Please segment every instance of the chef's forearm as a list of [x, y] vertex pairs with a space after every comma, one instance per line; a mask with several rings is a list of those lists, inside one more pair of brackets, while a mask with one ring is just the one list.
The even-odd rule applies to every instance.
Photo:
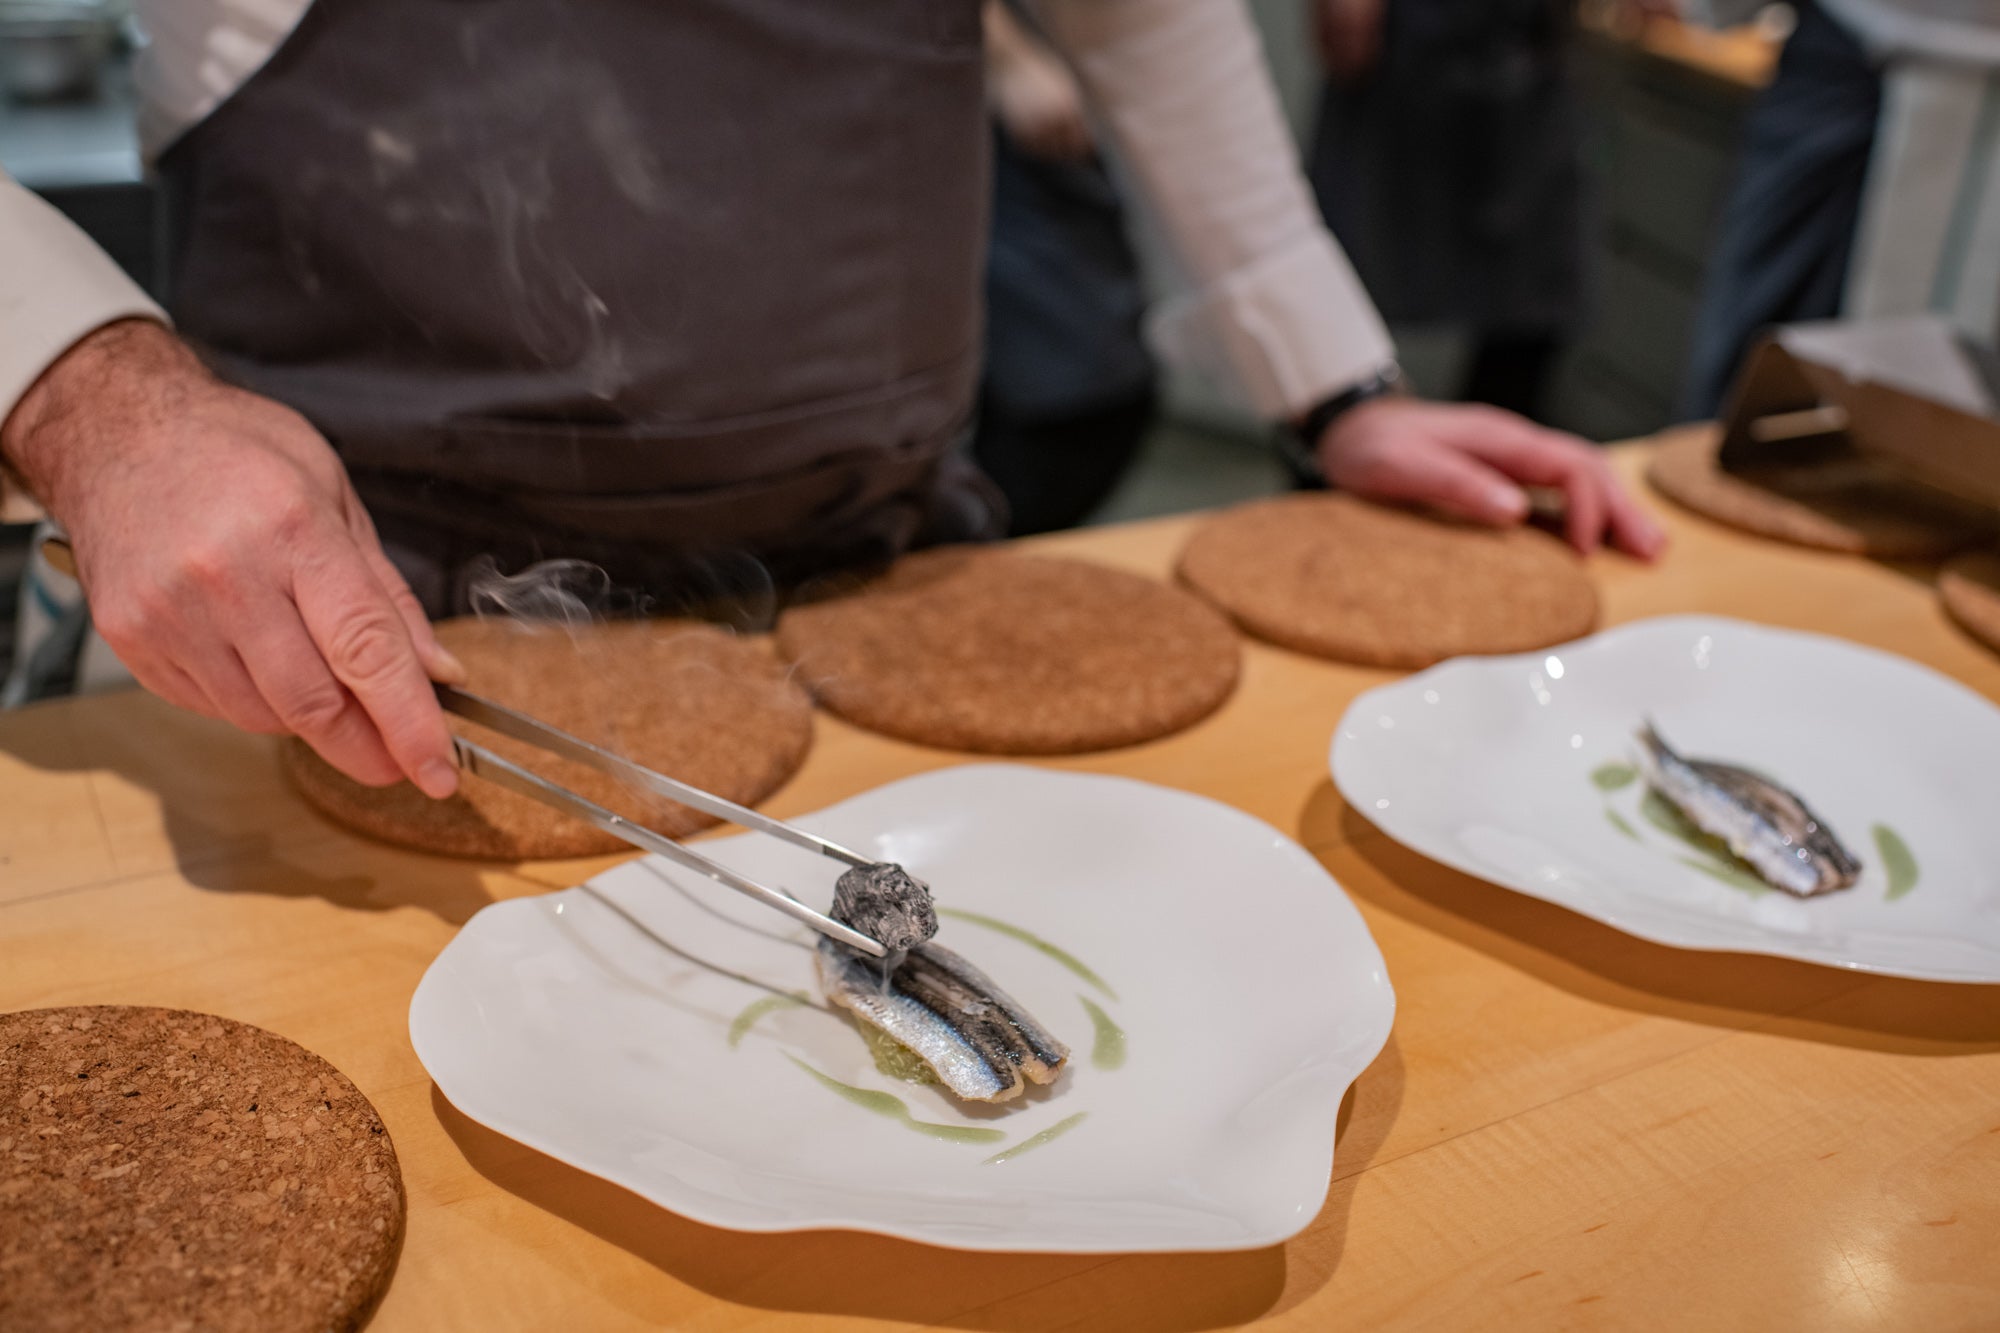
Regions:
[[1165, 319], [1174, 342], [1203, 345], [1226, 362], [1256, 407], [1275, 418], [1294, 418], [1380, 369], [1394, 355], [1389, 335], [1346, 259], [1325, 229], [1301, 171], [1254, 28], [1240, 0], [1037, 0], [1036, 10], [1051, 38], [1074, 65], [1133, 178], [1146, 195], [1197, 290]]
[[[22, 485], [48, 513], [64, 521], [105, 469], [121, 467], [120, 449], [140, 449], [157, 436], [156, 426], [172, 420], [189, 384], [208, 382], [211, 377], [190, 349], [165, 327], [151, 318], [125, 317], [91, 330], [64, 351], [21, 397], [0, 427], [0, 457], [12, 482]], [[101, 428], [104, 421], [118, 421], [119, 428], [108, 433]]]
[[31, 389], [57, 361], [96, 330], [125, 319], [166, 320], [157, 305], [104, 253], [60, 213], [11, 180], [0, 178], [0, 298], [0, 456], [18, 471], [33, 471], [25, 459], [15, 458], [27, 433], [17, 415]]

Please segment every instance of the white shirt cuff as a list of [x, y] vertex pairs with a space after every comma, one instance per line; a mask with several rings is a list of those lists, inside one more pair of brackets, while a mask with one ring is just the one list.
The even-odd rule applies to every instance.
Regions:
[[1294, 243], [1258, 259], [1184, 297], [1168, 303], [1154, 314], [1149, 332], [1156, 348], [1172, 363], [1195, 368], [1239, 388], [1252, 409], [1271, 419], [1294, 419], [1385, 368], [1394, 360], [1394, 344], [1345, 256], [1327, 233], [1316, 229]]
[[167, 322], [164, 313], [103, 251], [61, 213], [13, 181], [0, 176], [0, 254], [7, 258], [0, 266], [0, 422], [4, 420], [44, 371], [81, 338], [111, 322], [133, 316]]

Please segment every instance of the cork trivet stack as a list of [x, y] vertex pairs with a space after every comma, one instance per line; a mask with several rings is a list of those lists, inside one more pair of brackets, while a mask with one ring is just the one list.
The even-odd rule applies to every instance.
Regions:
[[[470, 618], [440, 623], [437, 636], [468, 668], [467, 689], [510, 706], [656, 770], [740, 803], [755, 804], [788, 780], [805, 760], [813, 735], [812, 703], [762, 642], [744, 640], [710, 626], [684, 621], [621, 622], [577, 630]], [[326, 815], [357, 832], [418, 850], [474, 858], [509, 860], [591, 855], [622, 849], [626, 844], [608, 834], [478, 778], [463, 779], [458, 795], [434, 802], [408, 783], [377, 790], [348, 779], [296, 740], [282, 751], [286, 771], [300, 792]], [[712, 816], [629, 789], [608, 776], [453, 717], [452, 726], [468, 739], [620, 813], [636, 816], [667, 836], [678, 837], [717, 822]]]
[[223, 1333], [340, 1332], [360, 1328], [389, 1283], [404, 1230], [405, 1200], [395, 1152], [379, 1115], [350, 1081], [319, 1057], [270, 1032], [214, 1016], [155, 1008], [83, 1007], [0, 1014], [0, 1329], [60, 1333], [72, 1331], [200, 1329]]
[[778, 647], [824, 706], [853, 723], [895, 737], [941, 748], [1014, 755], [1075, 753], [1138, 743], [1183, 729], [1214, 711], [1232, 692], [1239, 673], [1240, 643], [1225, 619], [1180, 589], [1105, 566], [989, 548], [954, 547], [911, 555], [856, 593], [787, 610], [777, 626]]
[[1597, 597], [1580, 561], [1563, 543], [1535, 529], [1485, 529], [1411, 511], [1387, 508], [1341, 494], [1314, 493], [1283, 496], [1236, 506], [1198, 528], [1180, 557], [1180, 578], [1258, 637], [1309, 654], [1366, 665], [1418, 669], [1453, 655], [1523, 652], [1588, 634], [1597, 618]]
[[1724, 470], [1719, 461], [1722, 428], [1704, 424], [1667, 432], [1649, 464], [1647, 478], [1652, 487], [1688, 510], [1739, 530], [1802, 546], [1890, 560], [1934, 561], [1994, 536], [1992, 517], [1904, 480], [1886, 465], [1862, 457], [1809, 466], [1766, 468], [1740, 474]]

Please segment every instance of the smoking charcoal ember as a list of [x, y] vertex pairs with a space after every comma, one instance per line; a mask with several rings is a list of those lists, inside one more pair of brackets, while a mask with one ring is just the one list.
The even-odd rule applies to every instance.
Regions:
[[934, 937], [938, 923], [929, 887], [896, 864], [884, 862], [849, 869], [837, 879], [830, 916], [881, 943], [889, 952], [892, 967], [906, 951]]

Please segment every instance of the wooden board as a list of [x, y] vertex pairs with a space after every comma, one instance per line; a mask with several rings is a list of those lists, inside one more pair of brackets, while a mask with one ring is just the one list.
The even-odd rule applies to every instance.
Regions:
[[[1389, 843], [1343, 806], [1326, 775], [1326, 743], [1346, 702], [1392, 674], [1330, 664], [1251, 643], [1237, 694], [1189, 732], [1128, 750], [1048, 766], [1125, 774], [1210, 795], [1272, 822], [1312, 849], [1351, 893], [1379, 940], [1400, 998], [1395, 1034], [1344, 1106], [1331, 1194], [1319, 1218], [1285, 1247], [1214, 1256], [980, 1256], [843, 1233], [749, 1237], [695, 1225], [473, 1124], [437, 1096], [407, 1043], [405, 1010], [418, 977], [457, 927], [484, 902], [576, 882], [611, 859], [493, 868], [400, 853], [323, 829], [270, 776], [269, 743], [191, 721], [139, 695], [48, 705], [0, 720], [0, 1008], [82, 1003], [162, 1004], [219, 1013], [275, 1030], [319, 1052], [353, 1078], [391, 1127], [409, 1191], [408, 1233], [397, 1276], [372, 1328], [806, 1329], [1195, 1329], [1724, 1327], [1977, 1329], [2000, 1320], [2000, 995], [1990, 989], [1871, 979], [1779, 960], [1670, 951], [1442, 869]], [[1923, 661], [2000, 700], [2000, 661], [1951, 626], [1925, 578], [1869, 562], [1762, 543], [1653, 502], [1676, 545], [1657, 570], [1609, 555], [1593, 559], [1607, 622], [1696, 610], [1836, 633]], [[812, 759], [766, 808], [794, 815], [910, 773], [966, 760], [870, 735], [823, 716]], [[1192, 524], [1182, 518], [1040, 540], [1034, 547], [1164, 576]]]

